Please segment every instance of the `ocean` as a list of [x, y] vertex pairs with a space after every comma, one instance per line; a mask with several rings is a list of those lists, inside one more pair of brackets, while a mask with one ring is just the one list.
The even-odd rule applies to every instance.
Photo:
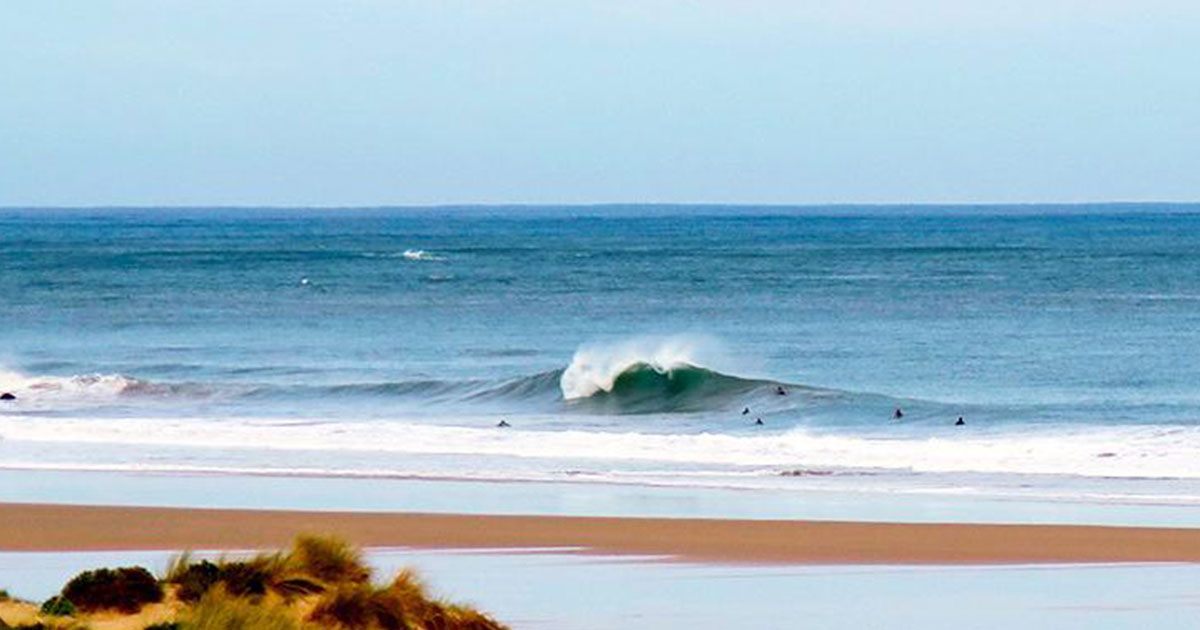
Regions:
[[978, 208], [626, 207], [550, 208], [0, 210], [0, 390], [17, 398], [0, 402], [0, 469], [509, 481], [1002, 497], [1062, 501], [1200, 504], [1200, 218], [1200, 207]]

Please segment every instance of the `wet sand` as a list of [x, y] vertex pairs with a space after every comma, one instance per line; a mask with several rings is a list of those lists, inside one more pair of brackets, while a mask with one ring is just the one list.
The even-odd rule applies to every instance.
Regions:
[[301, 532], [333, 533], [366, 547], [505, 549], [557, 547], [581, 548], [581, 553], [666, 556], [685, 561], [760, 564], [922, 564], [927, 565], [1152, 562], [1200, 562], [1200, 529], [1044, 525], [924, 524], [816, 521], [582, 517], [198, 509], [88, 506], [0, 503], [0, 551], [167, 550], [196, 549], [210, 550], [279, 547]]

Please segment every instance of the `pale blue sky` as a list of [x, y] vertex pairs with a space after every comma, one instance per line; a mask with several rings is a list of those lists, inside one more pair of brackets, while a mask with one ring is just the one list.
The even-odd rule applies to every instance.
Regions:
[[467, 203], [707, 202], [723, 203], [996, 202], [1119, 200], [1200, 200], [1200, 3], [1192, 1], [864, 0], [797, 2], [754, 0], [313, 1], [11, 0], [0, 3], [0, 205], [361, 205]]

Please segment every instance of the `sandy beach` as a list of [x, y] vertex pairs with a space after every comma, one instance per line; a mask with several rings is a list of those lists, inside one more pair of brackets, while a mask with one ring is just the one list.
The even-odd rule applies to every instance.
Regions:
[[1200, 529], [1036, 525], [915, 524], [819, 521], [631, 518], [196, 509], [86, 506], [0, 503], [0, 551], [63, 551], [157, 549], [241, 549], [280, 546], [300, 532], [335, 533], [366, 547], [462, 548], [466, 549], [563, 547], [580, 548], [582, 553], [665, 556], [685, 561], [766, 564], [999, 564], [1153, 562], [1200, 562]]

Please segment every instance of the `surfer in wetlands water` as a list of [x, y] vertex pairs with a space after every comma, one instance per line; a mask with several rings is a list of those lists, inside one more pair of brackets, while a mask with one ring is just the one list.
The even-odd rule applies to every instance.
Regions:
[[896, 408], [894, 412], [892, 417], [895, 419], [900, 419], [904, 417], [904, 414], [901, 408]]
[[964, 418], [960, 416], [955, 423], [955, 426], [963, 426], [966, 424]]

